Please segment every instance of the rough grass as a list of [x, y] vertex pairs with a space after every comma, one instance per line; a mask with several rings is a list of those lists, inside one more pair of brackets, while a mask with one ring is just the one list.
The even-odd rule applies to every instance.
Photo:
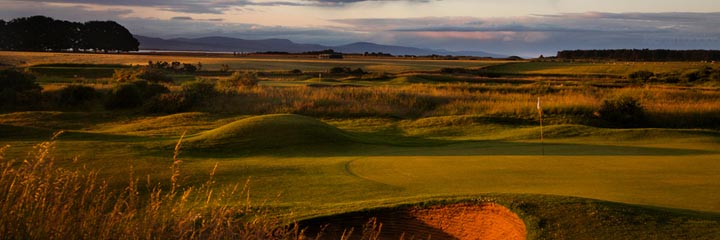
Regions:
[[496, 64], [503, 62], [495, 61], [457, 60], [453, 61], [437, 60], [383, 59], [365, 59], [361, 58], [337, 60], [322, 60], [311, 57], [303, 58], [292, 58], [282, 59], [258, 57], [241, 57], [219, 56], [215, 57], [181, 56], [152, 55], [136, 54], [97, 54], [75, 53], [50, 53], [28, 52], [14, 52], [2, 51], [0, 55], [0, 62], [24, 67], [41, 64], [61, 64], [65, 63], [88, 64], [111, 64], [134, 65], [145, 65], [149, 61], [176, 61], [195, 64], [201, 62], [204, 70], [219, 70], [221, 64], [228, 64], [231, 70], [239, 70], [288, 71], [296, 69], [313, 72], [324, 71], [337, 66], [341, 67], [360, 68], [371, 71], [380, 72], [429, 71], [448, 67], [475, 68]]
[[656, 73], [683, 72], [690, 69], [695, 69], [707, 66], [715, 66], [709, 63], [687, 62], [598, 62], [594, 63], [582, 62], [515, 62], [491, 66], [482, 69], [490, 73], [507, 74], [542, 75], [558, 75], [579, 76], [588, 75], [624, 77], [631, 73], [642, 70], [651, 71]]
[[265, 239], [269, 238], [296, 239], [304, 234], [297, 228], [283, 226], [283, 220], [264, 214], [263, 209], [251, 206], [248, 196], [248, 186], [240, 184], [215, 188], [214, 171], [210, 172], [206, 182], [195, 186], [181, 186], [179, 161], [177, 153], [181, 143], [176, 146], [175, 155], [167, 164], [172, 166], [172, 178], [165, 184], [152, 181], [148, 175], [147, 183], [140, 183], [141, 178], [135, 176], [131, 165], [128, 170], [127, 185], [123, 188], [112, 188], [102, 179], [98, 178], [98, 171], [85, 169], [77, 170], [58, 167], [53, 154], [54, 140], [37, 145], [34, 152], [22, 161], [4, 158], [4, 151], [8, 146], [0, 147], [0, 192], [3, 196], [0, 200], [0, 239], [78, 239], [93, 238], [110, 239], [120, 237], [130, 239]]

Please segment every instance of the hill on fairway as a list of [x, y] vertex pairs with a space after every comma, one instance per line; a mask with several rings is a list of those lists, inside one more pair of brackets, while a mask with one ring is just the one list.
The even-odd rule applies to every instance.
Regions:
[[329, 147], [346, 145], [352, 142], [351, 137], [345, 132], [335, 127], [313, 118], [291, 114], [276, 114], [252, 117], [239, 120], [188, 138], [183, 144], [183, 148], [188, 149], [239, 153], [298, 146], [311, 147]]

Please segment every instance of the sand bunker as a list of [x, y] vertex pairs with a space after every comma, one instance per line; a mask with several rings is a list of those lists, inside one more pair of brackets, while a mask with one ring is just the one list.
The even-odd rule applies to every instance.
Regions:
[[376, 218], [378, 225], [382, 223], [379, 239], [498, 239], [509, 240], [526, 238], [526, 229], [524, 223], [517, 215], [501, 205], [490, 203], [484, 204], [460, 204], [441, 206], [419, 207], [412, 207], [404, 209], [389, 209], [358, 213], [350, 213], [310, 220], [301, 223], [302, 226], [308, 227], [307, 234], [312, 237], [317, 233], [322, 225], [327, 224], [321, 239], [339, 239], [346, 230], [353, 229], [352, 239], [360, 239], [363, 234], [363, 226], [372, 218]]

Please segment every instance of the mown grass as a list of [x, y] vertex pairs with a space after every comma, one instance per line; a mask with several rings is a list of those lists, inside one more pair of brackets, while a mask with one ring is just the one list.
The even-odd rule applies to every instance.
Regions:
[[[22, 161], [14, 161], [18, 155], [3, 157], [0, 181], [5, 198], [0, 206], [7, 214], [0, 218], [3, 236], [10, 238], [69, 238], [126, 236], [134, 238], [180, 238], [184, 239], [271, 238], [296, 239], [301, 237], [302, 229], [288, 223], [295, 219], [402, 204], [429, 205], [468, 201], [495, 202], [508, 206], [524, 219], [530, 230], [530, 239], [555, 239], [600, 238], [629, 239], [653, 236], [662, 239], [684, 238], [711, 239], [718, 230], [718, 214], [621, 204], [565, 197], [527, 194], [532, 193], [570, 195], [649, 205], [716, 211], [718, 179], [713, 169], [717, 169], [717, 132], [619, 130], [612, 132], [603, 129], [571, 130], [548, 138], [545, 157], [536, 153], [541, 146], [534, 142], [493, 141], [440, 144], [429, 141], [423, 146], [405, 147], [383, 144], [368, 145], [359, 143], [339, 151], [289, 148], [281, 147], [247, 156], [206, 152], [201, 156], [190, 156], [193, 150], [180, 148], [172, 158], [173, 149], [159, 146], [164, 156], [156, 157], [141, 154], [113, 159], [98, 155], [99, 159], [73, 158], [66, 154], [92, 145], [96, 152], [106, 152], [108, 139], [125, 144], [148, 145], [137, 139], [117, 139], [110, 135], [97, 139], [67, 137], [40, 144]], [[433, 127], [436, 120], [395, 123], [405, 129]], [[530, 139], [537, 134], [533, 128], [520, 138], [518, 133], [507, 134], [509, 139]], [[368, 119], [361, 122], [375, 123], [379, 131], [388, 126], [387, 120]], [[362, 123], [346, 123], [334, 121], [339, 127], [349, 129]], [[245, 133], [233, 136], [237, 138], [262, 137]], [[168, 138], [147, 138], [164, 143], [175, 140]], [[615, 138], [603, 141], [602, 133]], [[511, 194], [484, 194], [489, 192], [503, 192]], [[460, 121], [455, 125], [461, 127], [467, 124]], [[487, 137], [502, 135], [488, 132]], [[587, 144], [575, 144], [580, 139]]]

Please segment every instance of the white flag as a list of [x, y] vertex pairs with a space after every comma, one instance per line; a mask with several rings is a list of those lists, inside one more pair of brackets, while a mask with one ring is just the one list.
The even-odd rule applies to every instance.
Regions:
[[542, 109], [540, 97], [538, 97], [537, 105], [537, 109], [540, 115], [541, 113], [541, 116], [543, 112]]

